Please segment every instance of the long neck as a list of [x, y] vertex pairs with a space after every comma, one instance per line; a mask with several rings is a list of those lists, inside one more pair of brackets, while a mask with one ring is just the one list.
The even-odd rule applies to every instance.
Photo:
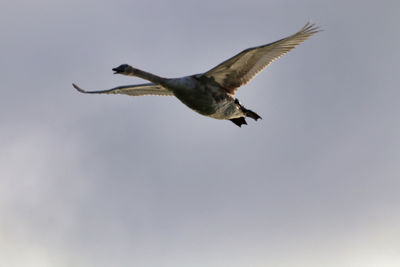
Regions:
[[144, 79], [156, 84], [163, 84], [161, 83], [165, 82], [166, 78], [161, 77], [145, 71], [139, 69], [133, 68], [132, 73], [129, 75], [134, 76], [136, 76], [140, 78]]

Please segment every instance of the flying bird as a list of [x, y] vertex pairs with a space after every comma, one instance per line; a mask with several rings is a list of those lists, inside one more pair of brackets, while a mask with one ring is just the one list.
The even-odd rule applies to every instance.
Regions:
[[314, 24], [308, 23], [296, 33], [292, 35], [272, 43], [246, 49], [215, 67], [204, 73], [187, 76], [179, 78], [165, 78], [133, 67], [127, 64], [123, 64], [113, 69], [114, 74], [120, 74], [130, 76], [136, 76], [151, 82], [143, 84], [119, 86], [108, 90], [88, 91], [82, 89], [73, 83], [73, 87], [82, 93], [93, 94], [123, 94], [133, 96], [151, 95], [168, 96], [174, 96], [194, 111], [206, 116], [222, 120], [229, 120], [239, 126], [247, 123], [245, 118], [249, 117], [257, 121], [262, 118], [256, 113], [244, 107], [235, 96], [235, 93], [239, 87], [246, 84], [252, 79], [261, 71], [274, 61], [287, 53], [314, 34], [319, 32], [319, 28]]

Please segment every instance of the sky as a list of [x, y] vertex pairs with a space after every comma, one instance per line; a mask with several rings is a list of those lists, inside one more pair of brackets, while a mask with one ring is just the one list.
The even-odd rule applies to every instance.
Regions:
[[[20, 0], [0, 2], [0, 75], [1, 79], [0, 122], [0, 267], [134, 266], [153, 267], [246, 267], [250, 266], [299, 267], [400, 267], [400, 105], [399, 76], [400, 46], [398, 1], [325, 0], [171, 1]], [[246, 107], [258, 113], [263, 119], [239, 128], [231, 122], [202, 117], [172, 97], [132, 97], [120, 95], [83, 95], [73, 89], [71, 83], [76, 83], [86, 89], [106, 89], [125, 84], [144, 83], [138, 78], [113, 75], [111, 69], [123, 63], [166, 77], [177, 77], [204, 72], [246, 48], [275, 41], [296, 32], [310, 19], [324, 29], [271, 65], [247, 85], [239, 89], [236, 95]]]

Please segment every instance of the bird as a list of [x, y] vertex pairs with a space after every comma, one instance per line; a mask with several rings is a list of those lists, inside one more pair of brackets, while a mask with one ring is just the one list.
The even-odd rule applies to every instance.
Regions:
[[320, 28], [313, 23], [308, 22], [297, 32], [287, 37], [271, 43], [246, 49], [211, 69], [203, 73], [177, 78], [165, 78], [139, 69], [127, 64], [123, 64], [113, 69], [114, 73], [123, 75], [139, 77], [150, 82], [142, 84], [120, 86], [106, 90], [87, 91], [81, 88], [74, 83], [72, 85], [77, 91], [87, 94], [122, 94], [132, 96], [154, 95], [165, 96], [174, 96], [187, 106], [202, 115], [221, 120], [229, 120], [240, 127], [247, 124], [246, 118], [248, 117], [256, 121], [262, 118], [257, 113], [244, 107], [235, 96], [237, 89], [246, 84], [251, 80], [260, 72], [273, 62], [293, 49], [311, 36], [320, 31]]

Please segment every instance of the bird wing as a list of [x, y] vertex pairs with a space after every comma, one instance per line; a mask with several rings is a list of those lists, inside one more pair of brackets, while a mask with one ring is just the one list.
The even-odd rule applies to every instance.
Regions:
[[247, 83], [261, 71], [274, 61], [287, 53], [314, 34], [318, 32], [319, 28], [314, 24], [308, 22], [303, 28], [293, 35], [272, 43], [251, 48], [245, 50], [203, 74], [205, 76], [212, 79], [226, 89], [229, 93], [234, 94], [237, 88]]
[[153, 95], [164, 96], [172, 96], [174, 95], [172, 91], [170, 91], [159, 85], [149, 83], [145, 84], [131, 85], [122, 86], [120, 86], [110, 89], [106, 90], [88, 91], [84, 90], [76, 85], [77, 84], [73, 84], [73, 87], [77, 90], [82, 93], [95, 94], [123, 94], [133, 96]]

